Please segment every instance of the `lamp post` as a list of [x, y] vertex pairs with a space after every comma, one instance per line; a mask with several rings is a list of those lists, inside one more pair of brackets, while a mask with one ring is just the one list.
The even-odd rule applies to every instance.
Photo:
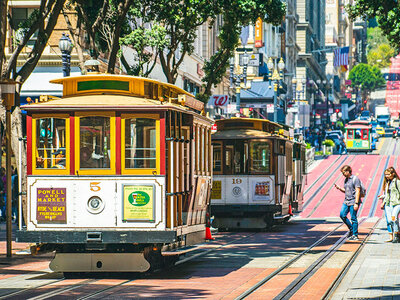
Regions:
[[72, 42], [68, 35], [65, 35], [65, 33], [62, 33], [62, 36], [59, 41], [59, 48], [62, 54], [62, 59], [63, 77], [71, 76], [70, 75], [70, 69], [71, 53], [73, 46]]
[[273, 80], [274, 86], [274, 117], [273, 121], [277, 123], [277, 100], [278, 86], [280, 82], [283, 78], [283, 74], [282, 73], [285, 67], [285, 62], [284, 64], [283, 58], [280, 58], [279, 62], [276, 67], [276, 63], [274, 63], [271, 57], [270, 57], [268, 61], [267, 66], [269, 70], [270, 76], [270, 80]]
[[240, 96], [241, 82], [243, 78], [244, 86], [245, 88], [247, 84], [247, 69], [249, 61], [249, 57], [247, 53], [248, 52], [245, 52], [242, 59], [243, 59], [243, 72], [240, 74], [236, 74], [234, 73], [235, 63], [235, 57], [231, 57], [230, 60], [230, 87], [232, 88], [236, 87], [236, 109], [240, 116]]
[[11, 146], [11, 109], [14, 105], [15, 99], [15, 88], [16, 82], [12, 81], [8, 81], [4, 82], [0, 82], [0, 93], [2, 102], [6, 109], [6, 184], [6, 225], [7, 257], [12, 257], [12, 204], [11, 175], [11, 157], [12, 153]]

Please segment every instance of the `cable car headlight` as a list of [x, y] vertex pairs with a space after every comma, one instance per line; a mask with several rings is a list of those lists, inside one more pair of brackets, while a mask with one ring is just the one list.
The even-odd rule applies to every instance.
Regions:
[[92, 196], [88, 201], [87, 204], [87, 208], [89, 212], [93, 214], [97, 214], [103, 211], [105, 205], [103, 201], [100, 197], [96, 196]]

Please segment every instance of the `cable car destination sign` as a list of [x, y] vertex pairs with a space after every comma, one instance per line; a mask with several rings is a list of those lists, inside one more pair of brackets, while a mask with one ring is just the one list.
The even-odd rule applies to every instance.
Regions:
[[67, 223], [66, 214], [66, 188], [37, 188], [37, 223]]

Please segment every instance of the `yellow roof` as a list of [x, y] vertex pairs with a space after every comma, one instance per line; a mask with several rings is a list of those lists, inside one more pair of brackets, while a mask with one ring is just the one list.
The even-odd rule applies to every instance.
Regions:
[[123, 110], [130, 107], [141, 108], [139, 107], [156, 109], [157, 107], [163, 109], [161, 108], [173, 107], [185, 110], [182, 106], [166, 102], [163, 104], [159, 101], [138, 97], [119, 95], [86, 95], [88, 96], [62, 98], [46, 102], [42, 102], [34, 103], [22, 106], [21, 108], [25, 110], [35, 110], [52, 109], [61, 110], [59, 109], [68, 110], [72, 109], [77, 110], [100, 109], [104, 108], [112, 110]]

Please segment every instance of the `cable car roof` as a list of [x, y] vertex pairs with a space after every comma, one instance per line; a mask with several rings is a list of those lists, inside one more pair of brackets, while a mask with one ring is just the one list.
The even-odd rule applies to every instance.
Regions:
[[372, 125], [368, 125], [358, 124], [360, 125], [354, 124], [349, 124], [351, 125], [347, 125], [346, 124], [345, 129], [371, 129], [372, 127]]
[[[156, 105], [165, 106], [165, 104], [176, 106], [184, 107], [198, 112], [202, 112], [204, 108], [204, 103], [198, 100], [190, 93], [172, 84], [162, 82], [152, 79], [125, 75], [103, 74], [91, 74], [82, 76], [66, 77], [50, 81], [52, 83], [63, 84], [63, 99], [50, 96], [40, 96], [40, 100], [32, 104], [22, 107], [26, 110], [42, 107], [53, 108], [64, 106], [66, 107], [79, 108], [84, 105], [96, 107], [103, 105], [109, 108], [116, 106], [135, 106]], [[45, 104], [41, 104], [41, 102], [49, 102]]]
[[231, 131], [246, 132], [247, 129], [247, 133], [243, 134], [247, 137], [249, 137], [251, 131], [255, 136], [267, 136], [264, 134], [268, 133], [267, 137], [273, 135], [279, 136], [277, 135], [290, 139], [294, 139], [294, 133], [293, 128], [286, 125], [282, 125], [271, 121], [266, 119], [246, 118], [232, 118], [230, 119], [224, 119], [216, 121], [217, 129], [217, 133], [214, 134], [215, 137], [220, 132]]
[[263, 131], [251, 129], [231, 129], [233, 130], [218, 131], [213, 134], [212, 135], [212, 139], [215, 140], [222, 140], [227, 139], [231, 140], [238, 139], [254, 139], [269, 138], [275, 135]]

